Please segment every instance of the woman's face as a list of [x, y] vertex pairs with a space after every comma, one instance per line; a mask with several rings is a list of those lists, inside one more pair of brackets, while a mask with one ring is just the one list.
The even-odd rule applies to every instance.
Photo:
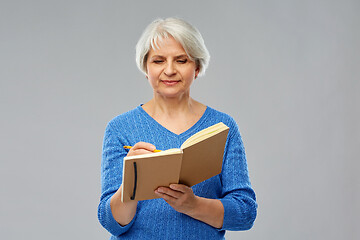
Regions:
[[172, 98], [179, 97], [188, 96], [190, 92], [190, 87], [194, 79], [195, 79], [199, 72], [194, 61], [191, 61], [180, 43], [176, 41], [172, 36], [168, 38], [163, 38], [163, 42], [159, 42], [159, 49], [150, 49], [147, 60], [147, 77], [154, 90], [154, 94]]

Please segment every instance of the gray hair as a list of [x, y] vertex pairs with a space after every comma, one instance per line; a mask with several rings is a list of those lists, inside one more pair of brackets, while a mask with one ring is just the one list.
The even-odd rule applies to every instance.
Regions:
[[168, 18], [164, 19], [157, 19], [147, 26], [139, 40], [136, 46], [136, 63], [138, 67], [146, 76], [147, 70], [146, 66], [148, 54], [151, 48], [154, 49], [159, 49], [158, 40], [162, 41], [164, 37], [168, 38], [170, 34], [174, 39], [180, 43], [191, 60], [195, 62], [197, 67], [199, 70], [199, 76], [203, 75], [209, 63], [210, 56], [200, 32], [193, 26], [184, 20], [177, 18]]

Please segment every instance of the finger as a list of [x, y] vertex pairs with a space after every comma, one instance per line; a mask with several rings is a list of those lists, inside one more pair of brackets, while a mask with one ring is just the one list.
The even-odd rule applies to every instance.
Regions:
[[170, 202], [176, 201], [176, 198], [173, 197], [164, 193], [160, 192], [157, 190], [155, 190], [155, 194], [162, 198], [167, 202], [169, 203]]
[[170, 197], [175, 199], [179, 199], [183, 194], [182, 192], [176, 191], [166, 187], [160, 187], [155, 191], [158, 193], [169, 196]]
[[191, 191], [193, 190], [189, 187], [185, 185], [181, 184], [172, 184], [168, 187], [170, 187], [170, 189], [180, 192], [185, 193], [189, 191]]
[[138, 142], [131, 148], [127, 155], [127, 156], [140, 155], [144, 154], [151, 153], [156, 149], [155, 146], [149, 143], [143, 142]]
[[142, 149], [153, 152], [156, 148], [154, 145], [146, 142], [139, 142], [135, 144], [132, 149], [135, 150]]
[[152, 151], [150, 151], [143, 149], [139, 149], [135, 150], [130, 150], [127, 155], [127, 156], [140, 155], [145, 154], [152, 153]]

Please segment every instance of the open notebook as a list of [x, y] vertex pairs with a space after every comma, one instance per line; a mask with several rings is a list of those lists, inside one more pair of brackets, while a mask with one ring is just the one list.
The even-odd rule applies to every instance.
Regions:
[[155, 153], [126, 157], [124, 158], [123, 171], [122, 202], [133, 200], [144, 200], [158, 198], [154, 191], [160, 186], [168, 186], [173, 183], [179, 183], [184, 184], [190, 187], [194, 185], [210, 178], [220, 173], [222, 168], [222, 163], [226, 141], [229, 129], [226, 125], [221, 122], [202, 130], [188, 138], [178, 149], [171, 149]]

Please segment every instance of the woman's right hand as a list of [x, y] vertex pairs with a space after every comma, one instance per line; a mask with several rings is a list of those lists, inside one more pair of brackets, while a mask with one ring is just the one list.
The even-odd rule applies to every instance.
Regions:
[[156, 148], [154, 145], [146, 142], [138, 142], [130, 149], [127, 155], [128, 156], [140, 155], [148, 153], [152, 153]]

